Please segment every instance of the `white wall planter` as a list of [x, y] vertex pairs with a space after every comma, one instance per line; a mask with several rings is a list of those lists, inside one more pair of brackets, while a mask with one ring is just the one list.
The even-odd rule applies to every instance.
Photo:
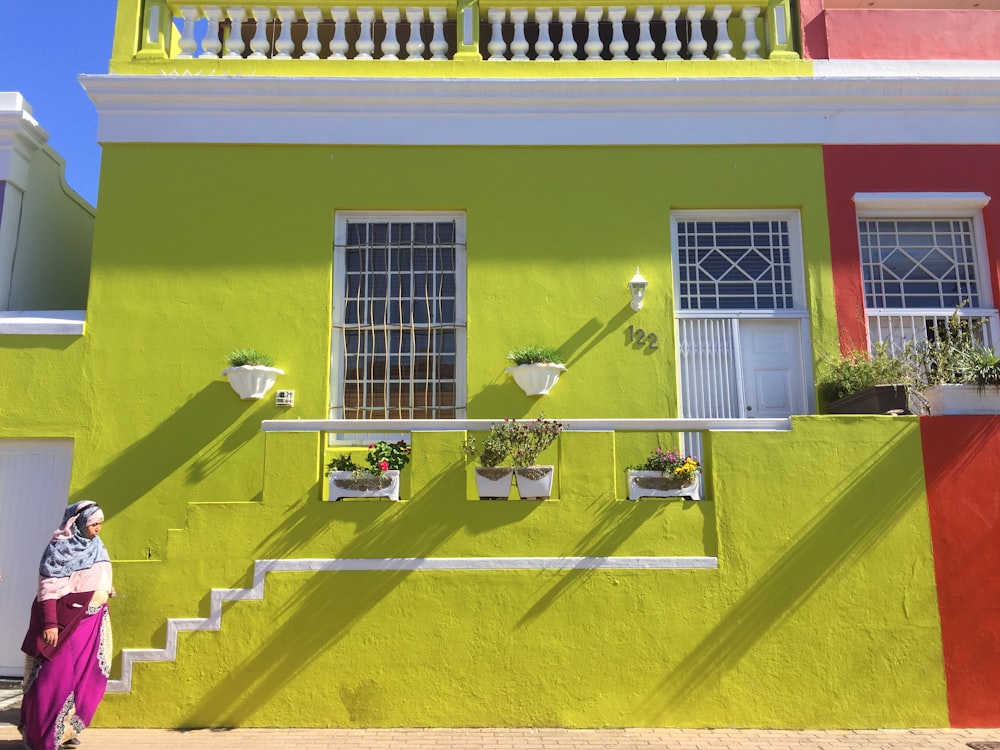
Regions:
[[398, 470], [387, 470], [380, 476], [367, 476], [357, 477], [353, 471], [344, 471], [332, 472], [328, 475], [329, 481], [329, 487], [328, 500], [333, 501], [348, 497], [384, 497], [393, 501], [399, 501], [399, 490], [400, 474]]
[[701, 500], [701, 476], [700, 471], [691, 482], [683, 485], [671, 477], [666, 476], [664, 472], [652, 471], [628, 471], [628, 482], [629, 500], [636, 500], [643, 497], [689, 497], [694, 500]]
[[946, 415], [991, 415], [1000, 414], [1000, 393], [994, 388], [990, 387], [981, 392], [973, 385], [946, 384], [928, 387], [922, 391], [921, 396], [926, 401], [931, 416]]
[[518, 492], [521, 499], [547, 499], [551, 496], [554, 473], [554, 465], [541, 465], [543, 466], [514, 467]]
[[475, 472], [477, 492], [480, 499], [508, 499], [511, 493], [513, 481], [513, 468], [505, 467], [476, 467]]
[[559, 377], [567, 368], [561, 364], [549, 363], [531, 363], [506, 368], [505, 372], [512, 374], [515, 381], [528, 396], [546, 395], [556, 383]]
[[283, 375], [284, 371], [277, 368], [258, 365], [244, 365], [227, 369], [222, 372], [228, 379], [230, 384], [240, 397], [245, 400], [263, 398], [275, 383], [278, 375]]

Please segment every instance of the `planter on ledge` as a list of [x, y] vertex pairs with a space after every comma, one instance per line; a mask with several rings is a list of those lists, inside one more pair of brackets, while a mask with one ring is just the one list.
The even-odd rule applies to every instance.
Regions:
[[348, 497], [385, 497], [390, 500], [399, 501], [399, 488], [400, 474], [398, 470], [388, 470], [379, 475], [359, 476], [353, 471], [336, 471], [329, 473], [329, 500], [333, 501]]
[[545, 395], [553, 388], [561, 374], [568, 369], [563, 365], [552, 363], [529, 363], [506, 368], [505, 372], [512, 374], [515, 381], [528, 396]]
[[635, 500], [645, 497], [688, 497], [693, 500], [701, 500], [701, 473], [696, 474], [694, 478], [685, 482], [666, 475], [664, 472], [654, 471], [633, 470], [628, 472], [628, 482], [629, 500]]
[[230, 367], [222, 372], [228, 379], [231, 386], [243, 400], [262, 399], [275, 383], [278, 375], [283, 375], [284, 371], [277, 368], [260, 365], [243, 365], [235, 367]]
[[982, 391], [974, 385], [946, 384], [927, 387], [921, 392], [921, 397], [927, 404], [931, 416], [948, 415], [1000, 415], [1000, 391], [993, 387], [988, 387]]
[[525, 467], [514, 467], [518, 492], [521, 499], [547, 499], [551, 496], [554, 473], [554, 465], [536, 465]]
[[832, 414], [910, 414], [907, 389], [904, 385], [877, 385], [842, 397], [827, 404], [825, 413]]
[[476, 467], [475, 472], [477, 492], [480, 499], [508, 499], [511, 493], [513, 478], [513, 469], [509, 467]]

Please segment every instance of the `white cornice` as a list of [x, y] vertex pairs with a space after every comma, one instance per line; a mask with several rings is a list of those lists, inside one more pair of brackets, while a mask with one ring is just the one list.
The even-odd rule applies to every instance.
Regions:
[[48, 140], [48, 135], [33, 117], [31, 107], [18, 92], [0, 92], [0, 180], [8, 182], [23, 190], [27, 188], [28, 173], [32, 154]]
[[458, 145], [543, 145], [887, 143], [1000, 143], [1000, 65], [916, 66], [928, 74], [851, 75], [861, 64], [821, 65], [816, 77], [620, 79], [502, 79], [137, 76], [81, 76], [81, 82], [98, 108], [100, 142]]

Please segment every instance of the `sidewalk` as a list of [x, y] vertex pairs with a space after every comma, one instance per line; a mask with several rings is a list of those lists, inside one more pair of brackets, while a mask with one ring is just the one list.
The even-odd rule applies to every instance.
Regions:
[[[212, 730], [109, 729], [93, 728], [82, 733], [80, 750], [219, 750], [238, 747], [242, 750], [273, 750], [277, 748], [355, 750], [807, 750], [1000, 750], [1000, 729], [969, 729], [792, 731], [776, 730], [601, 729], [583, 730], [555, 729], [248, 729]], [[0, 701], [0, 750], [21, 748], [20, 738], [16, 728], [17, 700]]]

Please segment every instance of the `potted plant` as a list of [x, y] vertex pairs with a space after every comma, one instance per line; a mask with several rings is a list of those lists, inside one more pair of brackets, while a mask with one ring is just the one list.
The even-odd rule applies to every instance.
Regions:
[[528, 422], [518, 422], [512, 419], [504, 419], [503, 428], [510, 446], [510, 453], [519, 494], [522, 499], [546, 499], [551, 495], [554, 472], [554, 465], [537, 465], [537, 457], [554, 442], [563, 429], [562, 423], [544, 419], [544, 415], [540, 415], [536, 420]]
[[957, 310], [950, 318], [930, 331], [928, 337], [923, 341], [907, 343], [902, 354], [908, 368], [910, 385], [920, 401], [931, 415], [971, 414], [1000, 414], [1000, 355], [982, 341], [981, 322], [960, 319]]
[[278, 375], [283, 375], [284, 371], [275, 367], [272, 357], [249, 347], [242, 347], [229, 354], [227, 358], [229, 367], [221, 373], [227, 377], [230, 384], [242, 399], [246, 400], [263, 398], [273, 386]]
[[906, 379], [906, 365], [902, 359], [890, 356], [886, 342], [878, 342], [872, 352], [854, 350], [832, 362], [827, 361], [822, 375], [817, 384], [820, 395], [826, 403], [826, 412], [830, 414], [909, 414], [907, 392], [904, 383]]
[[666, 450], [658, 447], [646, 459], [643, 464], [627, 467], [629, 499], [636, 500], [642, 497], [675, 497], [686, 496], [692, 499], [701, 499], [700, 478], [700, 463], [695, 457], [683, 454], [676, 450]]
[[461, 446], [467, 461], [478, 458], [478, 464], [475, 469], [477, 492], [480, 499], [507, 499], [510, 495], [513, 478], [513, 467], [503, 465], [511, 453], [511, 448], [509, 440], [510, 430], [506, 428], [508, 423], [494, 423], [479, 448], [473, 435], [468, 436]]
[[409, 462], [411, 449], [404, 439], [392, 443], [381, 441], [370, 444], [366, 460], [368, 467], [360, 467], [354, 461], [352, 456], [346, 453], [336, 456], [327, 464], [326, 471], [329, 482], [329, 501], [338, 500], [345, 497], [385, 497], [394, 501], [399, 499], [400, 470]]
[[546, 395], [556, 383], [559, 377], [566, 369], [562, 355], [552, 347], [533, 344], [511, 350], [508, 354], [508, 360], [513, 362], [514, 366], [506, 368], [505, 372], [510, 373], [527, 396]]

